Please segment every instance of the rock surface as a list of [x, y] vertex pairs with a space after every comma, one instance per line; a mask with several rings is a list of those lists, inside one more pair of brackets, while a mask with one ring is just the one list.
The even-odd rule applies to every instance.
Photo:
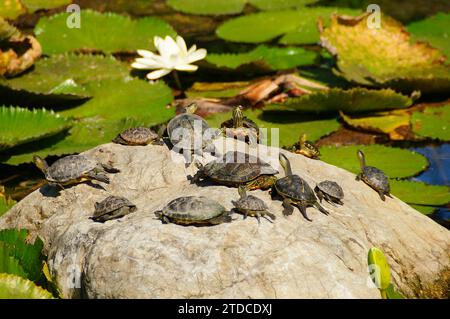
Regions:
[[[64, 297], [86, 298], [379, 298], [380, 294], [368, 278], [367, 251], [374, 245], [386, 252], [395, 285], [408, 296], [426, 296], [431, 291], [439, 291], [432, 296], [438, 296], [443, 288], [450, 264], [450, 232], [397, 199], [386, 198], [386, 202], [380, 201], [378, 194], [361, 182], [356, 182], [354, 174], [319, 161], [288, 153], [294, 172], [305, 178], [313, 186], [324, 179], [337, 180], [345, 191], [344, 206], [336, 207], [323, 204], [331, 213], [328, 217], [313, 208], [306, 209], [312, 222], [306, 221], [297, 210], [287, 218], [282, 216], [281, 201], [272, 201], [268, 192], [258, 191], [250, 192], [265, 201], [277, 218], [273, 224], [263, 219], [259, 226], [255, 218], [242, 219], [238, 214], [232, 223], [208, 227], [187, 227], [162, 223], [154, 218], [153, 212], [178, 196], [189, 195], [201, 195], [216, 199], [228, 209], [232, 208], [231, 200], [239, 198], [236, 188], [191, 185], [186, 177], [196, 172], [194, 165], [188, 168], [182, 163], [173, 161], [174, 154], [164, 146], [128, 146], [105, 144], [84, 153], [102, 162], [108, 162], [121, 169], [121, 173], [110, 175], [111, 183], [100, 188], [85, 183], [62, 190], [58, 196], [52, 188], [45, 186], [26, 197], [0, 219], [0, 228], [26, 228], [43, 239], [51, 273], [56, 278]], [[94, 202], [102, 200], [110, 194], [126, 197], [139, 207], [137, 211], [119, 220], [97, 223], [89, 219], [94, 210]], [[274, 157], [265, 159], [277, 165], [275, 148]], [[220, 147], [224, 146], [219, 139], [216, 144]]]

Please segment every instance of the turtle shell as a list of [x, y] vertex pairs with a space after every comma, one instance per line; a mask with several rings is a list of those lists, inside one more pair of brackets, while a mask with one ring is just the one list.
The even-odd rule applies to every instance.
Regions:
[[121, 138], [124, 142], [125, 142], [130, 145], [146, 145], [150, 143], [150, 142], [159, 138], [159, 137], [155, 132], [148, 128], [144, 127], [137, 127], [135, 128], [130, 128], [119, 134], [117, 138], [113, 140], [116, 141], [120, 141]]
[[[259, 131], [259, 127], [258, 126], [255, 122], [250, 119], [246, 117], [245, 116], [242, 120], [242, 126], [246, 128], [254, 129], [257, 131]], [[233, 128], [234, 126], [234, 124], [233, 119], [228, 119], [221, 124], [221, 128]]]
[[365, 181], [376, 190], [380, 190], [386, 193], [390, 192], [389, 178], [384, 174], [384, 172], [379, 169], [375, 167], [369, 166], [367, 166], [363, 168], [362, 173], [362, 179]]
[[47, 169], [46, 176], [48, 180], [54, 181], [62, 183], [77, 179], [81, 177], [97, 167], [98, 163], [97, 162], [82, 155], [71, 155], [60, 159], [56, 161]]
[[164, 215], [171, 219], [179, 222], [192, 223], [206, 221], [219, 216], [226, 212], [226, 209], [216, 201], [203, 196], [188, 196], [177, 198], [168, 203], [162, 210], [163, 215]]
[[136, 205], [135, 205], [126, 198], [118, 196], [108, 196], [107, 198], [100, 202], [95, 203], [95, 211], [93, 217], [93, 218], [97, 218], [115, 211], [121, 208], [126, 206], [130, 207], [130, 212], [132, 212], [136, 210]]
[[321, 182], [317, 184], [317, 187], [323, 192], [335, 198], [339, 199], [343, 199], [344, 197], [344, 193], [342, 189], [336, 182], [327, 180]]
[[252, 195], [248, 195], [236, 201], [232, 201], [233, 205], [238, 209], [256, 211], [264, 211], [268, 210], [268, 206], [266, 205], [264, 201], [259, 198]]
[[[201, 117], [197, 115], [188, 113], [184, 113], [178, 115], [171, 120], [170, 121], [167, 126], [167, 133], [172, 144], [177, 146], [178, 148], [183, 149], [191, 150], [195, 149], [195, 144], [197, 140], [203, 142], [200, 148], [204, 148], [211, 140], [206, 137], [205, 131], [209, 129], [208, 123]], [[187, 136], [185, 136], [183, 129], [187, 130]]]
[[284, 197], [287, 197], [297, 201], [315, 202], [317, 200], [313, 191], [306, 181], [297, 175], [289, 175], [284, 177], [277, 180], [275, 186], [277, 192]]

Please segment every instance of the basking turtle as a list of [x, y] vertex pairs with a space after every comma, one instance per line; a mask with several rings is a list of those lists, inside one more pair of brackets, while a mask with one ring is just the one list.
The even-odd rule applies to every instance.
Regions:
[[276, 179], [274, 175], [278, 173], [278, 171], [274, 169], [267, 163], [253, 156], [239, 152], [228, 152], [223, 157], [208, 163], [204, 166], [198, 163], [197, 166], [199, 169], [192, 179], [190, 183], [196, 183], [203, 179], [209, 179], [219, 184], [230, 186], [245, 186], [246, 190], [261, 189], [267, 189], [272, 186]]
[[236, 201], [232, 201], [233, 205], [234, 205], [236, 210], [244, 215], [244, 220], [248, 215], [256, 217], [260, 224], [260, 217], [266, 218], [268, 221], [273, 222], [265, 216], [266, 215], [275, 221], [276, 216], [268, 211], [268, 208], [264, 201], [259, 198], [252, 195], [247, 195], [244, 187], [240, 186], [238, 189], [240, 197], [240, 199]]
[[300, 211], [306, 220], [312, 221], [310, 220], [306, 213], [306, 208], [309, 206], [314, 206], [321, 212], [327, 215], [330, 213], [322, 207], [318, 202], [313, 190], [311, 188], [306, 181], [299, 176], [292, 173], [290, 162], [284, 154], [280, 153], [279, 157], [281, 166], [284, 168], [286, 176], [277, 180], [272, 191], [272, 197], [279, 193], [283, 198], [283, 206], [284, 208], [283, 213], [285, 216], [293, 214], [293, 205], [297, 206]]
[[226, 121], [221, 124], [222, 131], [223, 131], [225, 136], [237, 139], [253, 145], [257, 144], [260, 130], [256, 123], [244, 116], [242, 110], [242, 106], [238, 106], [234, 107], [232, 114], [232, 118]]
[[198, 109], [197, 104], [191, 104], [185, 108], [185, 112], [176, 116], [170, 120], [167, 126], [167, 134], [172, 145], [175, 150], [191, 153], [201, 153], [203, 150], [212, 153], [216, 151], [212, 140], [217, 136], [217, 132], [210, 128], [207, 122], [201, 117], [193, 113]]
[[161, 145], [163, 144], [157, 133], [148, 128], [144, 127], [138, 127], [134, 128], [130, 128], [117, 135], [112, 141], [115, 143], [125, 145], [130, 145], [134, 146], [139, 145], [146, 145], [150, 144]]
[[293, 151], [298, 154], [301, 154], [307, 157], [314, 159], [318, 159], [321, 155], [319, 149], [311, 142], [307, 140], [306, 139], [306, 134], [301, 134], [299, 142], [295, 145], [294, 146]]
[[390, 193], [390, 189], [389, 180], [385, 173], [379, 169], [375, 167], [370, 166], [366, 166], [364, 153], [360, 150], [358, 150], [357, 155], [359, 159], [361, 167], [361, 172], [356, 176], [356, 180], [362, 180], [368, 185], [378, 192], [379, 195], [382, 200], [385, 201], [385, 195], [391, 197]]
[[95, 180], [100, 181], [105, 183], [109, 183], [109, 179], [105, 172], [114, 173], [120, 172], [121, 171], [106, 164], [99, 163], [83, 155], [72, 155], [61, 158], [49, 166], [44, 159], [36, 155], [33, 158], [34, 163], [45, 175], [46, 179], [50, 185], [58, 185], [62, 188], [66, 185], [77, 184], [86, 181]]
[[159, 219], [161, 219], [163, 223], [174, 223], [184, 225], [214, 225], [232, 221], [231, 212], [226, 210], [224, 207], [217, 202], [209, 198], [201, 196], [198, 197], [194, 196], [188, 196], [186, 197], [180, 197], [171, 201], [161, 210], [155, 212], [155, 216]]
[[319, 183], [318, 183], [314, 190], [315, 191], [318, 198], [320, 198], [319, 199], [321, 203], [323, 198], [324, 199], [329, 202], [332, 203], [336, 203], [340, 205], [343, 205], [342, 199], [344, 198], [344, 193], [342, 189], [337, 183], [333, 181], [326, 180]]
[[115, 196], [109, 196], [101, 202], [95, 202], [95, 211], [93, 217], [91, 217], [94, 221], [103, 222], [110, 220], [119, 218], [129, 214], [137, 210], [137, 207], [127, 199], [123, 197]]

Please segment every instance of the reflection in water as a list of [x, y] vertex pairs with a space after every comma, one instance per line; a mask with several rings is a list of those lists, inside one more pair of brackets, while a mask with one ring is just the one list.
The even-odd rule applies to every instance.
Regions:
[[[430, 163], [430, 167], [423, 173], [412, 179], [414, 180], [436, 185], [445, 185], [450, 186], [450, 144], [446, 143], [439, 146], [429, 146], [421, 148], [415, 148], [413, 150], [427, 157]], [[447, 207], [441, 207], [434, 213], [430, 217], [450, 229], [450, 210], [447, 204]]]

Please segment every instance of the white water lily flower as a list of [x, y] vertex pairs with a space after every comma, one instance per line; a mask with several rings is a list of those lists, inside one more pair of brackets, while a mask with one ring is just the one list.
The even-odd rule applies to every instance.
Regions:
[[132, 68], [148, 70], [156, 69], [146, 75], [149, 80], [154, 80], [164, 76], [171, 72], [173, 70], [193, 72], [197, 70], [198, 66], [190, 64], [205, 58], [207, 53], [206, 49], [197, 49], [195, 44], [188, 51], [185, 41], [182, 37], [177, 36], [175, 41], [170, 35], [163, 38], [156, 36], [154, 38], [154, 44], [160, 55], [159, 55], [147, 50], [138, 50], [137, 53], [143, 57], [137, 58], [132, 64]]

